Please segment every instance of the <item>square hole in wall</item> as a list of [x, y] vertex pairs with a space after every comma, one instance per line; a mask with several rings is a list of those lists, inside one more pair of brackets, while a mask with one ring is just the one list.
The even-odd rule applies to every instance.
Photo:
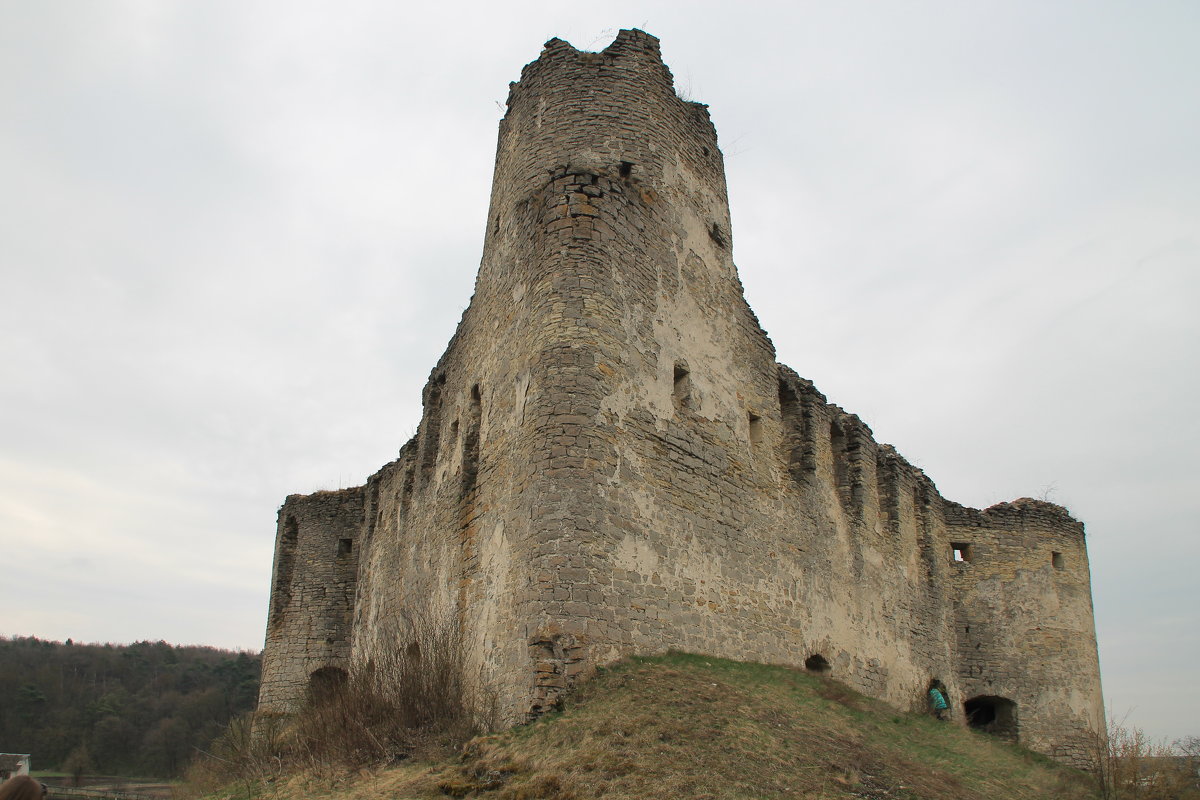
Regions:
[[352, 539], [347, 538], [343, 538], [338, 540], [337, 555], [340, 557], [348, 556], [352, 550]]
[[1065, 562], [1063, 554], [1060, 552], [1054, 551], [1051, 555], [1052, 566], [1056, 569], [1061, 570], [1065, 568]]
[[749, 435], [751, 444], [757, 444], [762, 441], [763, 432], [762, 431], [762, 421], [760, 417], [753, 413], [748, 413]]
[[952, 556], [952, 560], [957, 563], [965, 563], [972, 561], [971, 545], [968, 543], [957, 543], [951, 542]]

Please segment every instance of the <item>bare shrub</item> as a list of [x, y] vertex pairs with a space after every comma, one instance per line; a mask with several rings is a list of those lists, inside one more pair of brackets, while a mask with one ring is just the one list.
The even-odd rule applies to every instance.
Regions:
[[391, 763], [411, 757], [433, 757], [445, 754], [494, 724], [493, 705], [469, 685], [465, 678], [463, 632], [454, 619], [434, 622], [421, 618], [407, 621], [402, 632], [387, 638], [397, 643], [393, 649], [377, 653], [372, 660], [346, 675], [339, 670], [326, 669], [315, 672], [305, 704], [292, 716], [251, 715], [235, 720], [188, 772], [188, 782], [198, 795], [213, 787], [240, 781], [249, 784], [300, 770], [320, 774]]
[[310, 764], [357, 766], [392, 762], [417, 755], [429, 755], [457, 746], [490, 725], [492, 719], [478, 710], [488, 707], [465, 680], [463, 631], [453, 619], [435, 622], [421, 617], [409, 620], [401, 635], [388, 636], [398, 646], [376, 654], [370, 662], [353, 670], [344, 683], [310, 695], [307, 705], [294, 717], [296, 756]]
[[1115, 719], [1109, 714], [1107, 738], [1097, 736], [1094, 747], [1094, 770], [1100, 795], [1105, 800], [1200, 800], [1200, 787], [1189, 759], [1178, 756], [1172, 746], [1147, 736], [1141, 728], [1125, 724], [1127, 717]]
[[279, 774], [283, 766], [282, 754], [286, 720], [278, 715], [248, 713], [232, 719], [225, 730], [191, 764], [185, 772], [183, 785], [177, 793], [182, 798], [202, 796], [233, 783], [243, 783], [249, 796], [253, 785], [262, 779]]

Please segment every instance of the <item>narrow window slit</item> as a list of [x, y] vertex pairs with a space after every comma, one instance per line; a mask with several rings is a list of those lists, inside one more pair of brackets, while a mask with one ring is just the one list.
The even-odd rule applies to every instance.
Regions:
[[728, 238], [717, 222], [713, 222], [709, 232], [710, 237], [720, 248], [725, 249], [728, 243]]
[[678, 362], [674, 365], [673, 378], [673, 399], [676, 409], [690, 408], [692, 401], [692, 391], [690, 374], [685, 364]]
[[749, 438], [752, 445], [760, 443], [763, 437], [761, 417], [751, 412], [748, 415]]
[[467, 417], [464, 435], [462, 441], [462, 492], [465, 497], [474, 490], [478, 476], [479, 467], [481, 426], [481, 392], [479, 384], [475, 384], [471, 387], [470, 394], [469, 413]]

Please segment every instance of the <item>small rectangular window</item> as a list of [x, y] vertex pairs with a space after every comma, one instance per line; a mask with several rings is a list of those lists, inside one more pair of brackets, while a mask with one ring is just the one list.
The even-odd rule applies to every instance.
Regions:
[[692, 403], [692, 390], [689, 372], [686, 366], [682, 363], [676, 363], [673, 372], [673, 399], [676, 409], [690, 408]]
[[1065, 568], [1065, 563], [1063, 555], [1061, 552], [1054, 551], [1051, 558], [1052, 566], [1056, 569], [1061, 570]]
[[343, 538], [338, 541], [337, 555], [340, 557], [348, 556], [352, 550], [352, 539], [347, 538]]
[[965, 563], [972, 561], [971, 546], [967, 543], [955, 543], [951, 542], [952, 554], [952, 560], [957, 563]]
[[760, 417], [753, 413], [748, 413], [749, 435], [751, 444], [757, 444], [762, 441], [762, 422]]

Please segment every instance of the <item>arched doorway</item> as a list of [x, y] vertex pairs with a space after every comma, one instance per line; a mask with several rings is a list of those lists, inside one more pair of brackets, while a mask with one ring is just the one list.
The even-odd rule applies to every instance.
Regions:
[[964, 711], [968, 724], [972, 728], [1015, 742], [1018, 740], [1018, 727], [1017, 704], [1009, 699], [997, 696], [978, 696], [964, 702]]
[[831, 671], [831, 664], [820, 654], [814, 654], [807, 658], [804, 663], [805, 669], [811, 672], [822, 675], [827, 674]]
[[336, 667], [326, 666], [312, 672], [309, 677], [307, 694], [309, 701], [313, 703], [319, 703], [329, 700], [338, 694], [346, 684], [347, 678], [346, 670]]

